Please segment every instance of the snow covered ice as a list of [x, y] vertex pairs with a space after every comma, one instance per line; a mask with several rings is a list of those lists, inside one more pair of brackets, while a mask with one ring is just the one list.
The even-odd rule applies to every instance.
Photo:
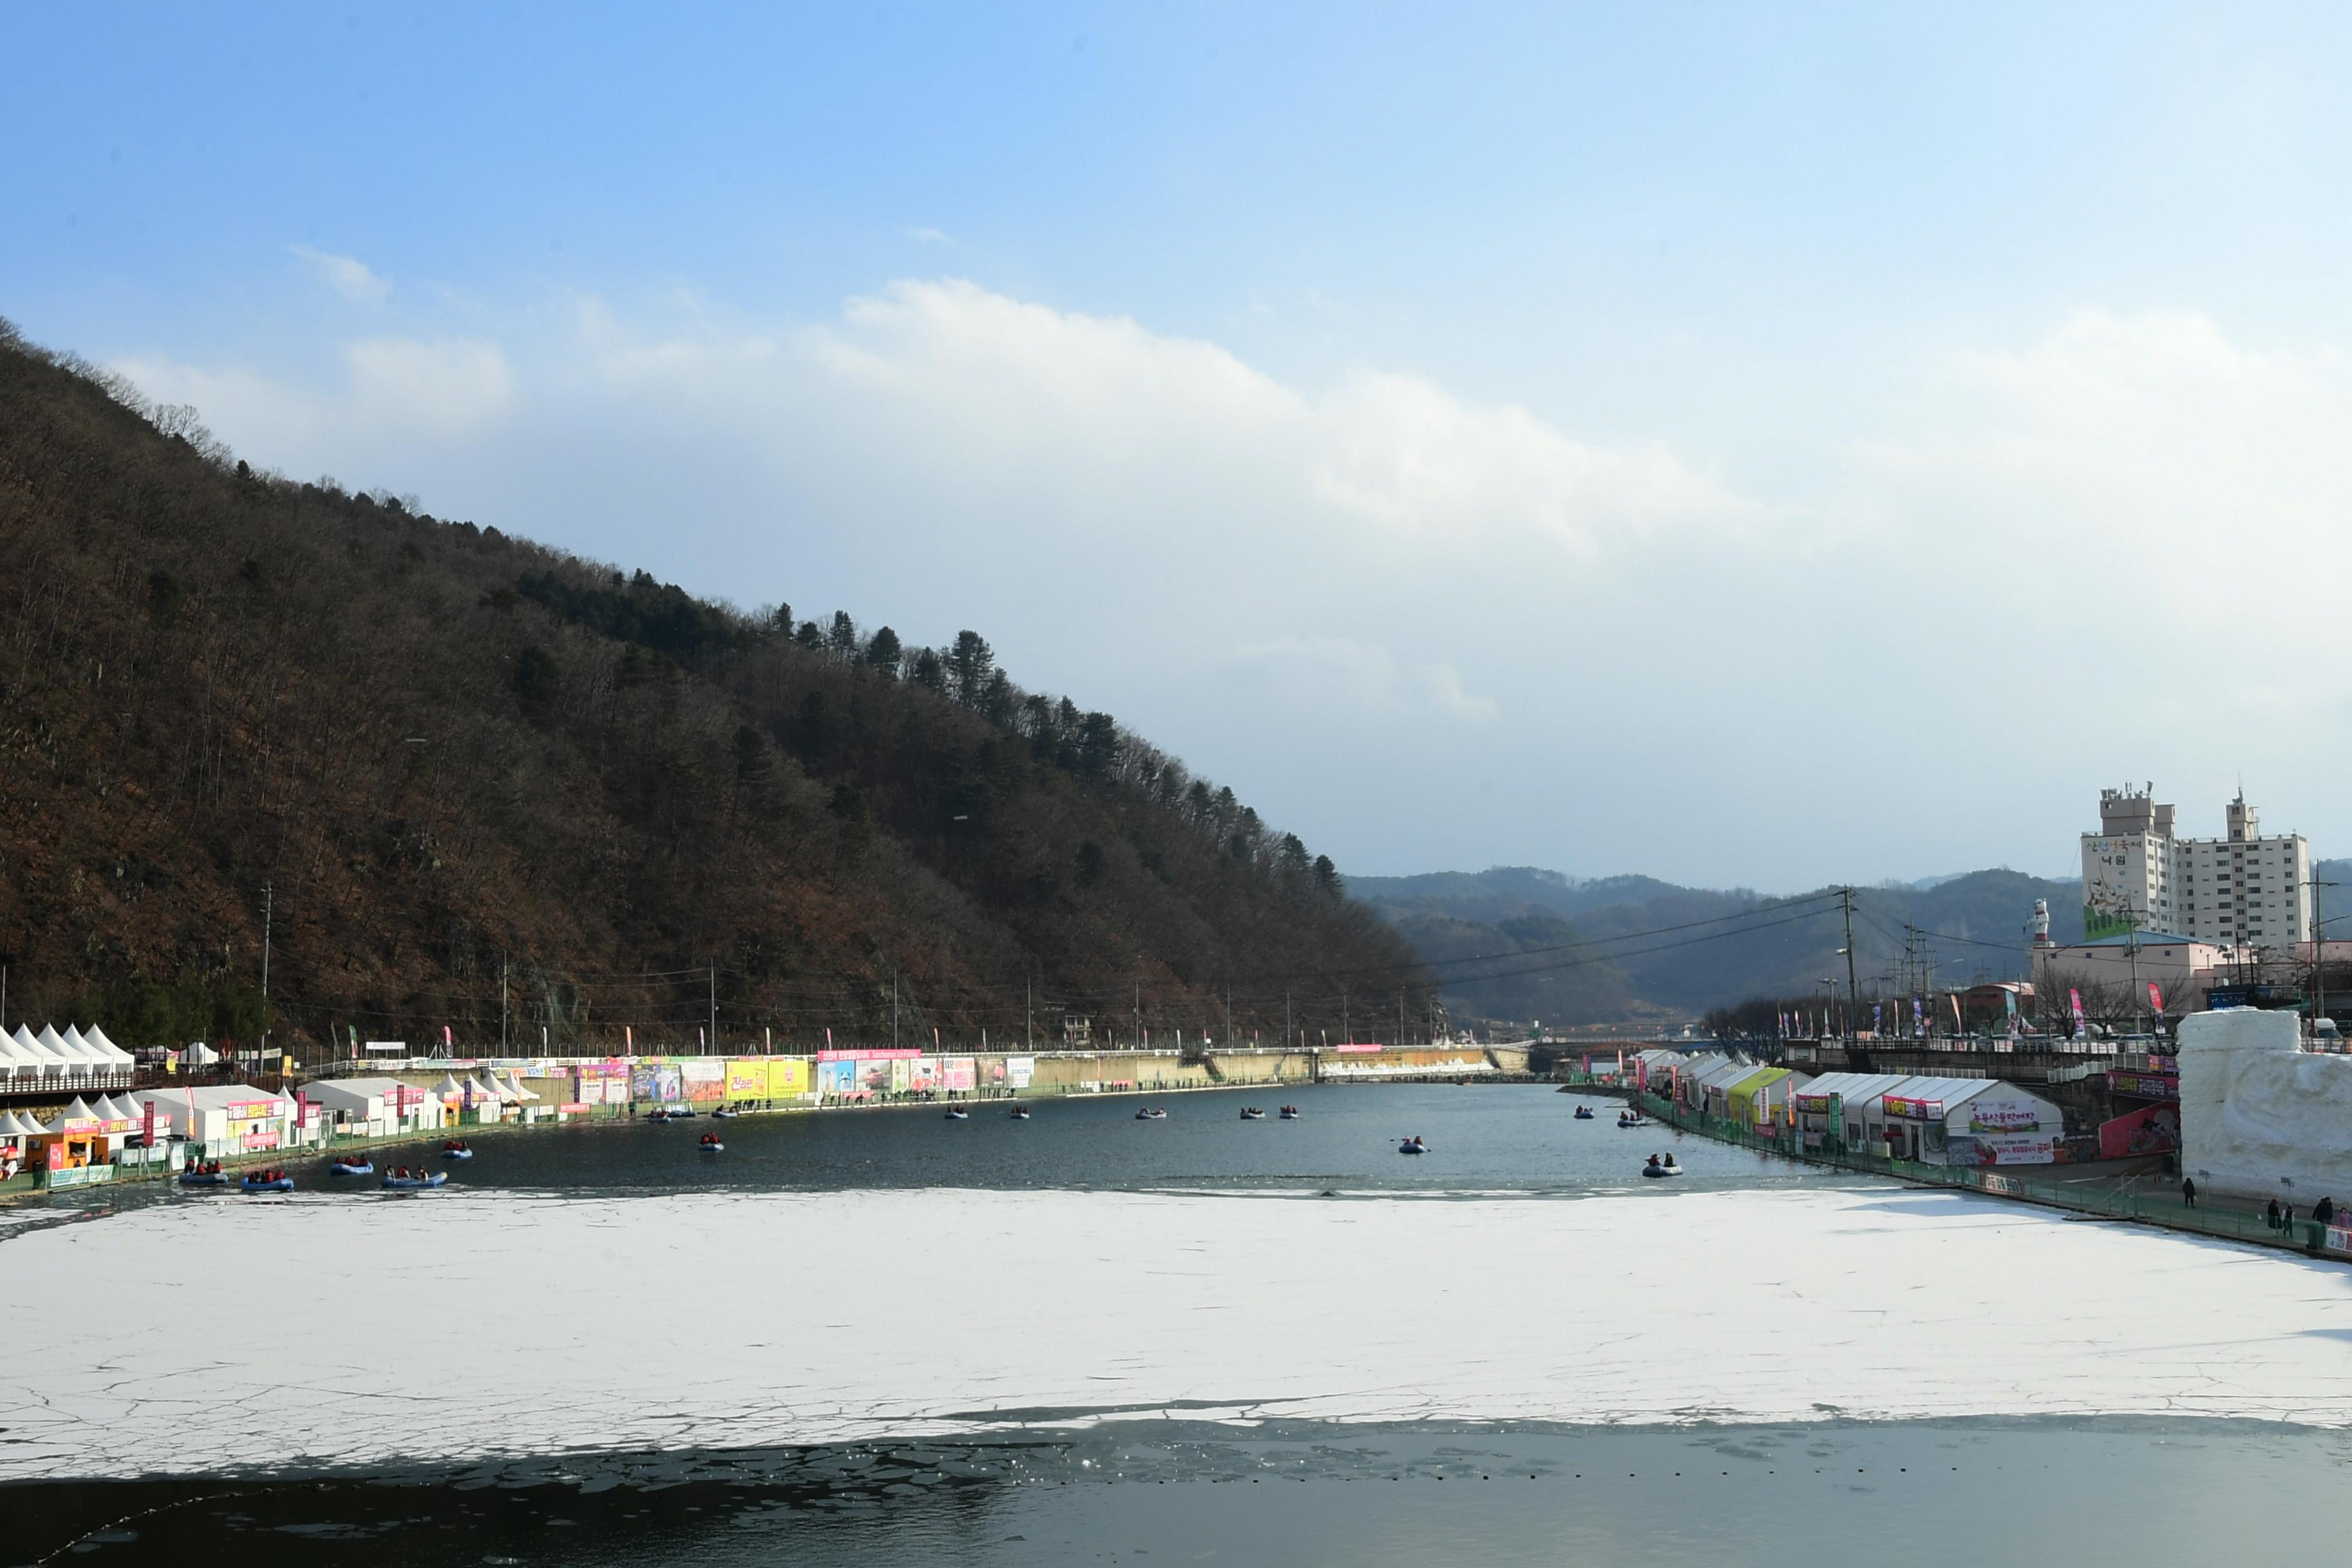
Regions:
[[2340, 1267], [1951, 1193], [1844, 1188], [1547, 1197], [1330, 1197], [930, 1190], [574, 1198], [450, 1192], [429, 1200], [172, 1201], [0, 1239], [17, 1297], [0, 1405], [0, 1479], [142, 1474], [308, 1462], [362, 1465], [513, 1454], [740, 1447], [963, 1433], [1180, 1413], [1189, 1420], [1465, 1420], [1577, 1424], [2084, 1415], [2236, 1416], [2352, 1425], [2352, 1275]]

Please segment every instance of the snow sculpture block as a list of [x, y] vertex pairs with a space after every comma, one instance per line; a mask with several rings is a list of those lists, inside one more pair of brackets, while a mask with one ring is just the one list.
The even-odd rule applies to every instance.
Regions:
[[2352, 1056], [2312, 1054], [2298, 1049], [2300, 1022], [2296, 1015], [2243, 1008], [2190, 1015], [2179, 1026], [2183, 1167], [2203, 1188], [2256, 1197], [2276, 1197], [2303, 1210], [2324, 1195], [2352, 1205]]

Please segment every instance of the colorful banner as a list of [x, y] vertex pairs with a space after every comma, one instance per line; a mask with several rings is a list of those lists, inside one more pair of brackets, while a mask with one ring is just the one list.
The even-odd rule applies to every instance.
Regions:
[[2070, 988], [2069, 994], [2074, 1037], [2077, 1038], [2084, 1037], [2088, 1031], [2081, 995], [2078, 989]]
[[2179, 1147], [2179, 1110], [2176, 1105], [2161, 1103], [2147, 1106], [2101, 1123], [2098, 1129], [2100, 1159], [2116, 1159], [2173, 1152]]
[[2051, 1132], [2010, 1134], [1988, 1134], [1949, 1138], [1947, 1152], [1947, 1163], [1957, 1166], [1980, 1166], [2053, 1163], [2055, 1160], [2056, 1140]]
[[1016, 1090], [1028, 1089], [1033, 1083], [1035, 1061], [1034, 1057], [1021, 1056], [1003, 1058], [1003, 1065], [1006, 1086]]
[[2158, 984], [2150, 981], [2146, 985], [2152, 1011], [2159, 1019], [2163, 1016], [2165, 1009], [2163, 994]]
[[865, 1065], [854, 1059], [820, 1061], [817, 1065], [817, 1083], [820, 1095], [828, 1099], [858, 1100], [869, 1098], [872, 1092], [865, 1083]]
[[977, 1087], [977, 1064], [973, 1058], [947, 1058], [942, 1065], [941, 1087], [950, 1092], [973, 1092]]
[[1335, 1051], [1342, 1053], [1378, 1053], [1385, 1048], [1378, 1043], [1342, 1043], [1332, 1047]]
[[811, 1064], [801, 1058], [779, 1058], [768, 1061], [769, 1098], [778, 1100], [799, 1098], [810, 1092], [812, 1087]]
[[874, 1047], [828, 1048], [819, 1050], [817, 1057], [818, 1062], [911, 1059], [923, 1054], [918, 1048]]
[[673, 1065], [656, 1063], [644, 1063], [632, 1069], [629, 1080], [630, 1097], [638, 1102], [672, 1103], [682, 1100], [682, 1085], [678, 1068]]
[[692, 1102], [717, 1102], [726, 1099], [727, 1062], [722, 1058], [707, 1058], [688, 1060], [678, 1065], [684, 1099]]
[[2111, 1091], [2161, 1100], [2178, 1100], [2179, 1097], [2179, 1079], [2174, 1075], [2125, 1071], [2109, 1071], [2107, 1080]]
[[1907, 1121], [1940, 1121], [1944, 1114], [1944, 1101], [1937, 1100], [1885, 1095], [1883, 1101], [1887, 1117]]
[[919, 1057], [905, 1064], [907, 1070], [905, 1091], [917, 1093], [936, 1092], [940, 1087], [940, 1063], [936, 1058]]
[[2039, 1131], [2040, 1116], [2037, 1109], [2030, 1103], [2009, 1101], [1984, 1103], [1985, 1096], [1968, 1103], [1969, 1133], [2009, 1133]]
[[764, 1100], [770, 1098], [770, 1063], [764, 1058], [731, 1058], [726, 1065], [726, 1092], [729, 1099]]

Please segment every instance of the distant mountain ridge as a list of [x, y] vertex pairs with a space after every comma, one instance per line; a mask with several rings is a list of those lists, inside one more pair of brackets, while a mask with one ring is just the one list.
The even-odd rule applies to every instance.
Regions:
[[[1349, 889], [1389, 920], [1437, 971], [1447, 1005], [1459, 1015], [1567, 1026], [1693, 1018], [1707, 1009], [1755, 996], [1811, 994], [1825, 978], [1845, 984], [1844, 921], [1832, 888], [1788, 897], [1685, 887], [1639, 874], [1580, 879], [1536, 867], [1496, 867], [1482, 872], [1350, 878]], [[2057, 941], [2081, 939], [2081, 884], [2003, 868], [1856, 889], [1854, 924], [1855, 971], [1864, 996], [1903, 994], [1917, 987], [2026, 976], [2027, 928], [2036, 899], [2048, 900]]]

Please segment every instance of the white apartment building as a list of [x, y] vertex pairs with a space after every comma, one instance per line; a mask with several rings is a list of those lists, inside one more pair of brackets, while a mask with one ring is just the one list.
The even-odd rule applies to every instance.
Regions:
[[2312, 940], [2312, 870], [2308, 843], [2301, 835], [2262, 837], [2256, 809], [2241, 795], [2226, 807], [2227, 837], [2206, 839], [2175, 837], [2175, 807], [2153, 802], [2152, 789], [2101, 791], [2101, 831], [2082, 836], [2085, 935], [2089, 942], [2137, 928], [2229, 947], [2290, 949]]

